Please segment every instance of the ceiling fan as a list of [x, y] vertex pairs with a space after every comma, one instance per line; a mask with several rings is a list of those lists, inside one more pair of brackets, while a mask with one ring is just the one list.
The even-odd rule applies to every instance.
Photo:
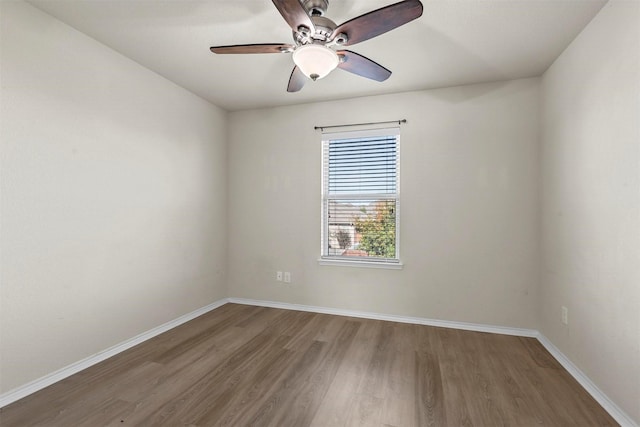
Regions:
[[302, 89], [308, 77], [314, 81], [324, 77], [334, 69], [339, 68], [357, 75], [378, 81], [384, 81], [391, 75], [391, 71], [371, 60], [352, 51], [342, 49], [343, 46], [350, 46], [377, 36], [403, 25], [421, 16], [423, 11], [422, 3], [418, 0], [405, 0], [370, 12], [337, 25], [331, 20], [324, 16], [330, 0], [272, 0], [275, 6], [293, 31], [294, 44], [277, 43], [263, 44], [251, 44], [210, 47], [211, 51], [217, 54], [293, 53], [294, 68], [291, 74], [287, 89], [288, 92], [296, 92]]

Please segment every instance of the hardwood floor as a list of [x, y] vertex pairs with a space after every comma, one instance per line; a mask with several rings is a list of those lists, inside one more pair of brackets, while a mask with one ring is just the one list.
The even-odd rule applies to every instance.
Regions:
[[10, 405], [0, 410], [0, 423], [3, 427], [18, 426], [188, 425], [193, 426], [470, 426], [601, 426], [617, 424], [535, 339], [233, 304], [228, 304]]

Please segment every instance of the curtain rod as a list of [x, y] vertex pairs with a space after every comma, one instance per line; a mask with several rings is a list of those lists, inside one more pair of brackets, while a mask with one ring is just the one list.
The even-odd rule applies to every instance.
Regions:
[[401, 120], [387, 121], [376, 122], [362, 123], [347, 124], [339, 125], [318, 126], [314, 126], [314, 130], [319, 130], [317, 129], [323, 130], [331, 128], [347, 127], [372, 125], [385, 124], [397, 123], [399, 125], [403, 123], [407, 123], [407, 119], [399, 119]]

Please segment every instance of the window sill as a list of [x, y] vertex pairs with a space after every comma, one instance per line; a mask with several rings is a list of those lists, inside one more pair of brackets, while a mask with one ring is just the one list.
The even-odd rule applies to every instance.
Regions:
[[371, 268], [386, 269], [399, 270], [403, 268], [403, 264], [400, 262], [394, 263], [386, 262], [364, 261], [357, 261], [345, 260], [331, 259], [320, 258], [318, 261], [319, 265], [334, 266], [348, 267]]

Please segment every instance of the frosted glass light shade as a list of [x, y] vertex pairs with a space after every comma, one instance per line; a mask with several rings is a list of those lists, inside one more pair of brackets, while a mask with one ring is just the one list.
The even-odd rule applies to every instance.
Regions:
[[299, 46], [293, 53], [293, 61], [306, 76], [314, 80], [324, 77], [337, 67], [339, 63], [339, 57], [335, 51], [322, 45], [314, 44]]

